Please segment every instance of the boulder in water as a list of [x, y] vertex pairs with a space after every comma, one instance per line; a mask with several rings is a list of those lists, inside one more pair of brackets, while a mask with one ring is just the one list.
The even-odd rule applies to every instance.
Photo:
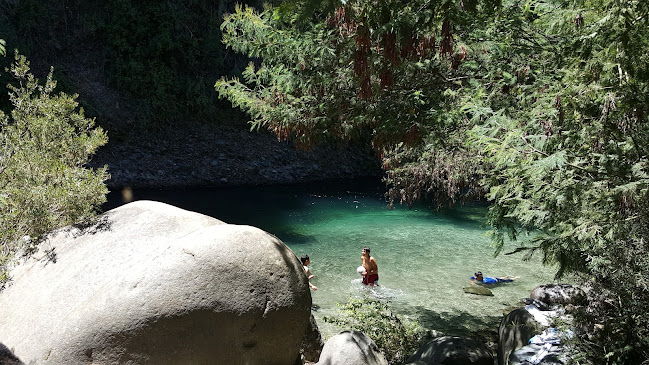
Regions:
[[549, 305], [568, 305], [566, 304], [580, 305], [586, 303], [586, 293], [579, 287], [567, 284], [546, 284], [538, 287], [533, 290], [530, 295], [530, 298], [534, 300], [538, 300]]

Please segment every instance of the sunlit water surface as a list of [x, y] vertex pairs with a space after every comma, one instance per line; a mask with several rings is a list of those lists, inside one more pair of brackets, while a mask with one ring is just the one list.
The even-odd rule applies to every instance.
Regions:
[[[554, 268], [542, 266], [538, 257], [525, 262], [520, 255], [493, 255], [494, 249], [482, 225], [487, 209], [484, 205], [467, 206], [439, 213], [422, 206], [411, 209], [401, 205], [388, 210], [380, 185], [372, 184], [355, 187], [351, 184], [327, 186], [255, 187], [230, 189], [162, 190], [135, 190], [132, 198], [155, 200], [212, 216], [227, 223], [254, 225], [274, 234], [290, 247], [298, 257], [307, 253], [311, 259], [312, 282], [319, 289], [312, 292], [314, 315], [325, 338], [335, 334], [339, 329], [323, 321], [323, 317], [337, 315], [337, 303], [346, 302], [349, 298], [367, 295], [389, 301], [396, 312], [429, 328], [448, 334], [463, 334], [469, 331], [493, 331], [505, 310], [520, 303], [536, 286], [553, 281]], [[465, 294], [461, 288], [469, 286], [469, 277], [478, 269], [488, 276], [512, 275], [521, 277], [514, 282], [493, 288], [493, 297]], [[369, 246], [378, 263], [380, 279], [378, 288], [371, 289], [362, 285], [357, 271], [363, 246]], [[107, 209], [121, 204], [118, 191], [110, 194]]]

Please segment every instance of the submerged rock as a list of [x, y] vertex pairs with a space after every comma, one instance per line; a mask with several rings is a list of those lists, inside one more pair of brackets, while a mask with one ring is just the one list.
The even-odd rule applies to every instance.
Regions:
[[493, 296], [493, 294], [491, 290], [487, 288], [482, 286], [477, 285], [475, 286], [464, 287], [463, 290], [465, 293], [478, 295], [489, 296]]
[[12, 270], [13, 283], [0, 294], [0, 331], [2, 343], [25, 363], [50, 364], [208, 364], [293, 364], [299, 356], [300, 346], [309, 323], [311, 300], [308, 284], [301, 264], [293, 252], [277, 238], [257, 228], [227, 224], [210, 217], [153, 201], [138, 201], [107, 212], [96, 226], [83, 230], [68, 228], [48, 237], [39, 254]]

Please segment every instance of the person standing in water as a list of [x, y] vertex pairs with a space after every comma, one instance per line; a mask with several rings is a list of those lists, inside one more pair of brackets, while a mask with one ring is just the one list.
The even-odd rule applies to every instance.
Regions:
[[302, 263], [306, 275], [307, 275], [309, 286], [313, 291], [317, 290], [317, 287], [310, 282], [311, 279], [315, 277], [315, 275], [311, 274], [310, 270], [308, 266], [310, 264], [310, 260], [309, 256], [305, 254], [306, 255], [302, 255], [300, 259]]
[[370, 256], [370, 248], [366, 246], [362, 250], [362, 254], [361, 258], [362, 262], [362, 266], [365, 268], [365, 272], [362, 273], [363, 277], [363, 285], [378, 286], [379, 275], [378, 274], [378, 267], [376, 261], [374, 257]]

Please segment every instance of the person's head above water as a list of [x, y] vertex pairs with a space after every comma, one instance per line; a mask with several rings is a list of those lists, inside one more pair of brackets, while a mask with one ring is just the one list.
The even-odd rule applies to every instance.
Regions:
[[479, 281], [483, 281], [483, 274], [479, 271], [477, 272], [475, 272], [474, 275], [475, 279]]
[[305, 255], [307, 254], [303, 255], [302, 255], [300, 259], [303, 265], [306, 265], [307, 261], [310, 261], [309, 255]]
[[362, 248], [362, 253], [365, 253], [365, 251], [368, 255], [370, 252], [370, 248], [367, 246], [366, 246]]

